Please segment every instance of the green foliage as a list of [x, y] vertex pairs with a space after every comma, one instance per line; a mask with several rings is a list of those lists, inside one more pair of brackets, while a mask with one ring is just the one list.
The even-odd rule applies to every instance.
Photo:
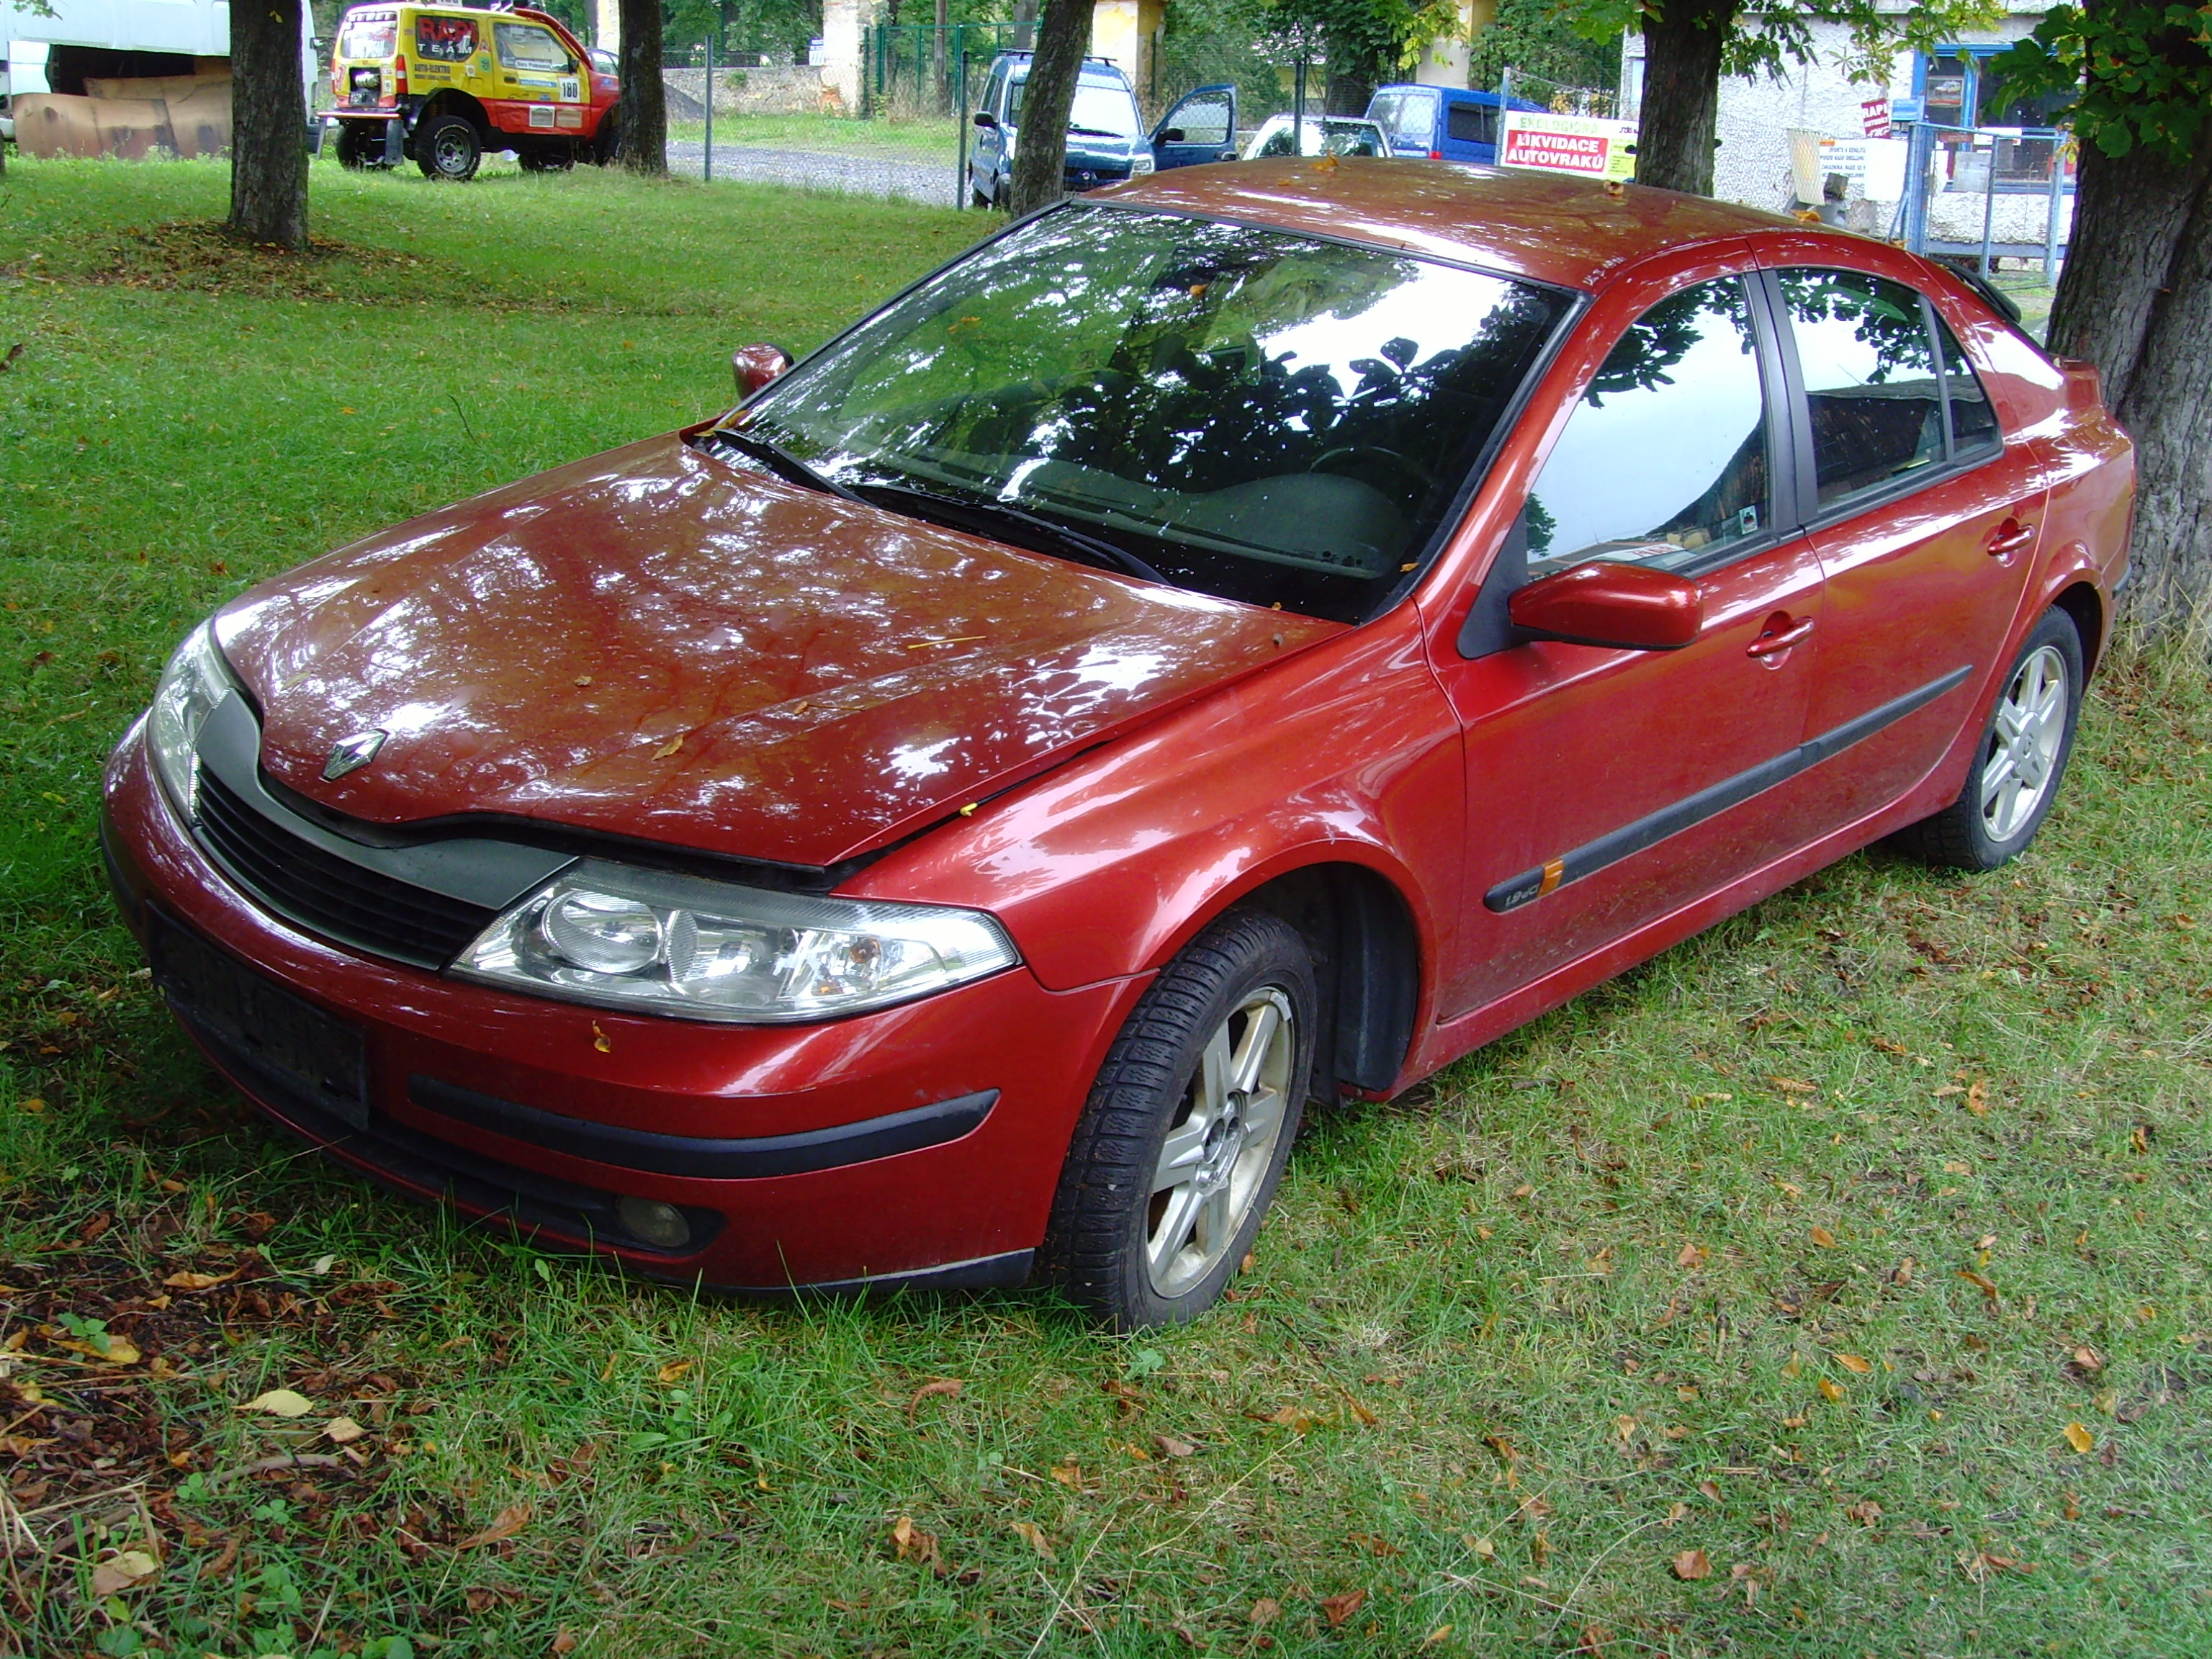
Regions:
[[1669, 7], [1689, 5], [1714, 17], [1729, 31], [1722, 61], [1725, 74], [1782, 76], [1792, 65], [1809, 64], [1816, 57], [1814, 24], [1839, 23], [1847, 27], [1852, 49], [1843, 67], [1856, 81], [1878, 81], [1886, 72], [1893, 52], [1899, 47], [1919, 48], [1954, 40], [1965, 30], [1992, 26], [2006, 15], [2002, 0], [1931, 0], [1901, 11], [1888, 10], [1875, 0], [1799, 0], [1799, 3], [1763, 5], [1753, 10], [1735, 0], [1566, 0], [1562, 8], [1577, 32], [1594, 41], [1616, 40], [1626, 29], [1639, 27], [1644, 15], [1665, 14]]
[[1571, 9], [1555, 0], [1500, 0], [1492, 22], [1474, 33], [1470, 40], [1470, 85], [1495, 87], [1504, 68], [1564, 85], [1590, 88], [1612, 88], [1619, 76], [1619, 31], [1594, 40], [1576, 28]]
[[1332, 62], [1372, 65], [1379, 74], [1412, 68], [1430, 40], [1460, 38], [1463, 27], [1455, 0], [1268, 0], [1265, 9], [1274, 31], [1286, 38], [1319, 43]]
[[2064, 4], [2046, 14], [2031, 35], [1994, 59], [1991, 65], [2010, 88], [2024, 94], [2073, 93], [2076, 98], [2063, 113], [2079, 136], [2116, 158], [2140, 146], [2185, 157], [2203, 140], [2212, 116], [2212, 6], [2146, 3], [2142, 0], [2110, 0], [2091, 9]]

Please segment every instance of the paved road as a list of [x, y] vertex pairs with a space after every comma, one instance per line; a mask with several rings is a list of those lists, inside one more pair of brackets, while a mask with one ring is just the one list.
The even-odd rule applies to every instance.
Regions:
[[[954, 205], [955, 159], [950, 155], [933, 161], [774, 149], [728, 143], [717, 139], [714, 154], [714, 178], [776, 184], [915, 201], [933, 205]], [[671, 172], [696, 177], [702, 173], [705, 145], [694, 142], [671, 142], [666, 149]]]

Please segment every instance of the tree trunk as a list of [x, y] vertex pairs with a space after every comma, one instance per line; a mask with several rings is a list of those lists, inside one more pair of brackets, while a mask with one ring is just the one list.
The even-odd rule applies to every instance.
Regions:
[[233, 114], [230, 228], [254, 243], [302, 252], [307, 245], [307, 112], [301, 70], [301, 0], [258, 0], [231, 8], [231, 50]]
[[1712, 192], [1718, 90], [1723, 47], [1739, 8], [1739, 0], [1664, 0], [1663, 6], [1644, 15], [1645, 66], [1638, 142], [1636, 179], [1641, 184], [1706, 196]]
[[2138, 149], [2116, 159], [2087, 144], [2081, 155], [2073, 229], [2047, 334], [2052, 350], [2097, 363], [2108, 404], [2137, 446], [2138, 485], [2132, 551], [2136, 575], [2125, 599], [2128, 617], [2154, 634], [2188, 624], [2212, 603], [2212, 137], [2206, 137], [2186, 161]]
[[658, 176], [667, 174], [665, 95], [663, 76], [663, 23], [660, 0], [619, 0], [620, 44], [619, 160], [622, 166], [633, 173]]
[[1012, 211], [1018, 216], [1056, 202], [1064, 193], [1066, 130], [1082, 63], [1090, 44], [1093, 9], [1092, 0], [1046, 0], [1020, 112], [1010, 192]]

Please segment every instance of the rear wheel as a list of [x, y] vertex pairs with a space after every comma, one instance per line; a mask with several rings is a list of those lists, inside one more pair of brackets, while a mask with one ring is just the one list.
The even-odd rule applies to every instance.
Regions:
[[2023, 851], [2033, 840], [2055, 799], [2073, 744], [2085, 679], [2081, 641], [2071, 617], [2055, 608], [2044, 616], [2022, 647], [2007, 676], [1960, 797], [1944, 809], [1900, 833], [1896, 840], [1905, 851], [1938, 866], [1978, 871], [1995, 869]]
[[1310, 955], [1301, 936], [1280, 918], [1255, 912], [1230, 915], [1206, 929], [1162, 972], [1133, 1011], [1103, 1063], [1072, 1141], [1047, 1232], [1044, 1269], [1072, 1297], [1123, 1330], [1188, 1320], [1212, 1306], [1239, 1268], [1279, 1182], [1300, 1121], [1312, 1064], [1317, 996]]
[[591, 158], [595, 165], [608, 166], [618, 161], [620, 152], [619, 106], [609, 107], [602, 118], [591, 149]]
[[434, 116], [418, 127], [415, 136], [415, 151], [419, 168], [427, 178], [451, 182], [465, 182], [473, 178], [482, 162], [482, 144], [473, 124], [461, 117], [448, 113]]
[[558, 149], [536, 150], [524, 150], [518, 153], [518, 162], [522, 170], [527, 172], [550, 173], [565, 172], [573, 168], [575, 158], [573, 150], [565, 147]]

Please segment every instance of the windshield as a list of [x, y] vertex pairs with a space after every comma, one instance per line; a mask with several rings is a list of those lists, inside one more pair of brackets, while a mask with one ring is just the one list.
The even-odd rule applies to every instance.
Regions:
[[[1069, 129], [1125, 138], [1139, 137], [1143, 130], [1133, 94], [1122, 85], [1079, 82], [1069, 120]], [[1015, 82], [1009, 92], [1007, 122], [1018, 127], [1026, 90], [1026, 78]]]
[[1411, 571], [1569, 301], [1559, 293], [1407, 256], [1241, 225], [1072, 204], [1004, 235], [890, 307], [773, 386], [736, 419], [847, 489], [887, 485], [1010, 506], [1116, 544], [1181, 586], [1349, 622], [1364, 618]]

